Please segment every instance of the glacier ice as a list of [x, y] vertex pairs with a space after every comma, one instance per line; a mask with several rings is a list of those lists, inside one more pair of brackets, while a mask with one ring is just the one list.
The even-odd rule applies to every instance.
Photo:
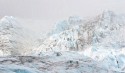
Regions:
[[[84, 55], [89, 57], [95, 60], [96, 61], [98, 61], [104, 64], [101, 65], [104, 65], [107, 69], [110, 68], [115, 68], [122, 69], [123, 67], [124, 62], [121, 60], [124, 60], [124, 56], [121, 57], [121, 55], [124, 55], [124, 53], [120, 53], [124, 50], [125, 46], [125, 34], [124, 36], [125, 30], [125, 17], [114, 13], [115, 12], [109, 11], [104, 11], [103, 13], [94, 18], [85, 20], [78, 21], [77, 25], [73, 25], [69, 23], [69, 24], [71, 27], [67, 29], [66, 29], [61, 32], [57, 34], [54, 33], [48, 38], [44, 41], [43, 40], [43, 44], [37, 49], [35, 50], [39, 51], [38, 55], [42, 54], [40, 55], [42, 56], [43, 54], [41, 53], [46, 53], [47, 51], [54, 52], [67, 51], [71, 51], [82, 52]], [[61, 21], [61, 26], [59, 27], [63, 27], [63, 23]], [[72, 21], [74, 24], [76, 23]], [[65, 28], [65, 24], [64, 22], [64, 26]]]
[[10, 16], [5, 16], [0, 22], [0, 72], [5, 73], [124, 73], [125, 71], [125, 33], [125, 16], [119, 15], [111, 11], [104, 11], [103, 13], [93, 18], [87, 19], [75, 16], [69, 17], [68, 19], [58, 22], [53, 30], [43, 37], [38, 39], [29, 36], [33, 36], [33, 33], [31, 34], [24, 29], [17, 21], [14, 17]]

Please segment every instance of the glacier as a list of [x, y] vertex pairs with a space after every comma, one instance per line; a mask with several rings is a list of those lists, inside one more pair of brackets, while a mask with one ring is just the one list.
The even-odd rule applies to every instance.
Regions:
[[[62, 22], [58, 24], [60, 25], [61, 24], [63, 31], [59, 33], [54, 33], [48, 38], [44, 41], [42, 45], [38, 48], [36, 52], [41, 56], [48, 51], [54, 52], [73, 51], [79, 52], [85, 54], [83, 55], [89, 57], [98, 62], [98, 61], [102, 62], [107, 69], [111, 68], [115, 68], [123, 70], [124, 66], [124, 61], [125, 57], [124, 57], [125, 39], [125, 16], [118, 15], [111, 11], [104, 11], [103, 13], [99, 15], [94, 18], [88, 19], [87, 20], [79, 19], [76, 22], [77, 16], [73, 23], [71, 23], [67, 20], [65, 20], [71, 27], [65, 29], [65, 28], [63, 29], [64, 28], [66, 23]], [[64, 26], [62, 27], [62, 24], [64, 23]], [[56, 30], [59, 28], [57, 27], [55, 30]], [[39, 50], [39, 54], [38, 52]]]
[[48, 33], [40, 38], [36, 38], [33, 33], [30, 32], [25, 29], [17, 20], [17, 19], [11, 16], [6, 16], [0, 20], [0, 73], [125, 73], [125, 20], [125, 16], [118, 14], [115, 13], [111, 11], [104, 11], [103, 13], [91, 18], [84, 18], [77, 16], [72, 16], [64, 20], [60, 21], [56, 23], [54, 28]]

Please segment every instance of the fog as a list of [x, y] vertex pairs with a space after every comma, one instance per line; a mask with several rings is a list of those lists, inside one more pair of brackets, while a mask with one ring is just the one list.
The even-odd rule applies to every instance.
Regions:
[[4, 16], [13, 16], [18, 18], [19, 20], [25, 27], [37, 32], [43, 32], [47, 31], [53, 27], [54, 23], [62, 19], [68, 18], [70, 16], [75, 16], [88, 17], [96, 15], [101, 13], [102, 11], [107, 10], [115, 11], [116, 12], [125, 14], [125, 0], [0, 0], [0, 18], [2, 18]]

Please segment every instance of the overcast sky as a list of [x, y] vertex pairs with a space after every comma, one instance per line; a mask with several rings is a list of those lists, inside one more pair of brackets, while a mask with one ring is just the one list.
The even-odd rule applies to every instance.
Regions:
[[0, 16], [1, 18], [6, 15], [9, 16], [14, 16], [19, 18], [24, 22], [21, 22], [27, 26], [25, 27], [27, 27], [35, 31], [45, 31], [52, 27], [54, 23], [55, 22], [57, 21], [73, 15], [84, 17], [96, 15], [100, 13], [104, 10], [111, 10], [120, 13], [124, 13], [125, 15], [125, 0], [0, 0]]

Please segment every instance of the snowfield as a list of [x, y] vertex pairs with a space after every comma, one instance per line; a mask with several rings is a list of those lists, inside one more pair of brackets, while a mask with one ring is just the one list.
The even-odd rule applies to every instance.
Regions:
[[63, 20], [57, 23], [56, 24], [52, 31], [43, 36], [40, 36], [43, 38], [37, 38], [35, 37], [33, 31], [32, 33], [23, 28], [17, 21], [16, 18], [7, 16], [0, 20], [0, 73], [125, 73], [125, 20], [125, 16], [121, 15], [119, 15], [111, 11], [104, 11], [103, 13], [98, 15], [93, 18], [87, 19], [75, 16], [69, 18], [65, 20]]

